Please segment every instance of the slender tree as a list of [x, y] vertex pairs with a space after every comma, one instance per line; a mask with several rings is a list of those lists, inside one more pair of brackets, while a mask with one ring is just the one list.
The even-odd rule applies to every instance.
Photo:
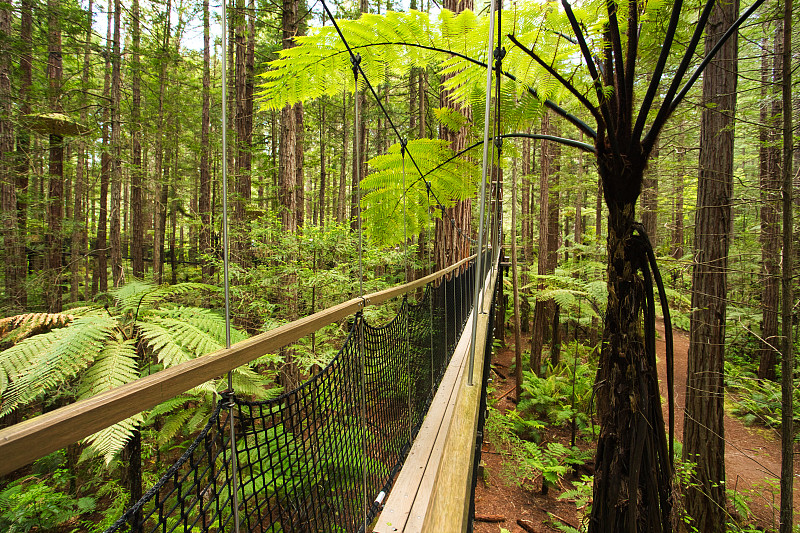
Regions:
[[120, 41], [121, 21], [121, 9], [120, 0], [114, 0], [114, 36], [112, 54], [111, 129], [111, 148], [112, 152], [111, 169], [110, 226], [110, 254], [113, 285], [116, 289], [123, 283], [124, 275], [122, 260], [121, 226], [122, 192], [121, 143], [121, 63], [122, 58]]
[[16, 182], [14, 163], [14, 132], [11, 81], [12, 65], [12, 54], [10, 39], [12, 32], [12, 15], [10, 6], [0, 6], [0, 35], [4, 36], [0, 46], [0, 209], [2, 213], [2, 233], [4, 245], [5, 279], [5, 293], [7, 305], [12, 308], [18, 308], [19, 304], [16, 294], [18, 285], [24, 282], [24, 271], [20, 271], [22, 249], [19, 242], [20, 236], [18, 228]]
[[[202, 106], [200, 175], [198, 209], [200, 216], [199, 249], [202, 254], [209, 254], [211, 250], [211, 177], [210, 108], [210, 27], [209, 4], [208, 0], [203, 0], [203, 23], [204, 33]], [[202, 274], [203, 282], [209, 282], [213, 273], [212, 263], [203, 259]]]
[[142, 152], [141, 95], [141, 71], [140, 56], [141, 38], [140, 11], [139, 0], [133, 0], [131, 17], [132, 33], [132, 49], [131, 76], [132, 80], [131, 125], [132, 163], [130, 171], [131, 233], [131, 246], [130, 251], [133, 277], [140, 279], [144, 277], [144, 235], [145, 231], [144, 216], [143, 185]]
[[[48, 232], [46, 236], [47, 262], [46, 266], [49, 274], [45, 290], [47, 306], [50, 312], [60, 312], [62, 308], [61, 273], [62, 265], [62, 245], [63, 239], [62, 230], [64, 183], [64, 148], [63, 135], [52, 131], [49, 136], [49, 180], [47, 210], [47, 222]], [[60, 99], [63, 65], [61, 45], [61, 35], [60, 20], [61, 16], [59, 0], [48, 0], [47, 8], [48, 18], [48, 57], [47, 70], [49, 85], [49, 98], [51, 110], [56, 114], [62, 111]]]

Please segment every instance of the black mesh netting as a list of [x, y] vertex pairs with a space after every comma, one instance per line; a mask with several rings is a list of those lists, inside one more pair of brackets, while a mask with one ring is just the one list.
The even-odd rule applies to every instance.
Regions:
[[[469, 268], [437, 285], [429, 285], [416, 305], [405, 299], [397, 316], [387, 324], [375, 328], [357, 314], [343, 346], [329, 365], [298, 388], [273, 400], [251, 402], [231, 394], [220, 400], [208, 423], [184, 454], [142, 499], [106, 531], [149, 532], [194, 531], [234, 531], [234, 485], [240, 530], [255, 532], [360, 532], [378, 513], [382, 501], [400, 469], [444, 373], [471, 309], [475, 278], [474, 260]], [[236, 463], [231, 452], [231, 433], [235, 433]], [[235, 425], [230, 428], [231, 412]]]

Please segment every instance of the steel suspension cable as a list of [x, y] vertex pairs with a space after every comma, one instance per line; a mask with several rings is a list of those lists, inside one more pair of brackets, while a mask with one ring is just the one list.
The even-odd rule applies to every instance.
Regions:
[[486, 180], [488, 153], [489, 121], [491, 97], [491, 84], [492, 78], [491, 57], [493, 48], [495, 0], [491, 0], [489, 40], [487, 52], [487, 73], [484, 126], [483, 161], [480, 200], [479, 228], [478, 235], [476, 267], [473, 302], [473, 315], [470, 350], [468, 368], [468, 385], [473, 387], [475, 350], [477, 334], [477, 316], [479, 308], [479, 298], [482, 273], [483, 232], [485, 211], [486, 191]]
[[[229, 249], [227, 161], [227, 63], [226, 59], [227, 37], [227, 0], [222, 0], [222, 90], [222, 114], [221, 118], [222, 136], [222, 188], [223, 212], [222, 221], [223, 243], [223, 273], [225, 320], [225, 346], [228, 350], [231, 346], [230, 297], [229, 282]], [[234, 529], [235, 533], [239, 533], [238, 477], [238, 456], [236, 444], [236, 435], [234, 419], [234, 404], [230, 397], [233, 393], [232, 369], [227, 376], [230, 443], [232, 481], [231, 494], [233, 511]]]

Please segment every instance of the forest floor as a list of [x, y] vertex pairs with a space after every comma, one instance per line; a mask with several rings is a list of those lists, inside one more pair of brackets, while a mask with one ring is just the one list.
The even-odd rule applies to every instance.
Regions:
[[[560, 487], [552, 488], [547, 495], [541, 495], [540, 483], [531, 490], [519, 486], [513, 482], [514, 466], [505, 463], [505, 457], [492, 443], [485, 439], [483, 449], [484, 474], [476, 489], [476, 517], [502, 519], [496, 522], [475, 521], [475, 533], [497, 533], [503, 528], [513, 533], [535, 532], [539, 533], [560, 532], [554, 525], [554, 519], [576, 528], [580, 521], [575, 504], [571, 501], [557, 499], [559, 495], [570, 488], [574, 477], [568, 476]], [[725, 419], [726, 443], [726, 471], [729, 488], [743, 497], [751, 511], [750, 523], [769, 531], [776, 530], [779, 500], [778, 478], [780, 470], [780, 438], [777, 432], [757, 426], [748, 427], [727, 413]], [[514, 378], [510, 371], [514, 356], [512, 336], [505, 348], [501, 348], [494, 354], [492, 365], [502, 376], [493, 372], [494, 386], [493, 398], [501, 398], [495, 405], [501, 414], [514, 406], [513, 397]], [[675, 426], [676, 440], [681, 441], [683, 433], [683, 417], [689, 338], [685, 331], [674, 330], [674, 348], [676, 417]], [[662, 396], [666, 399], [666, 361], [663, 323], [658, 321], [657, 357]], [[569, 429], [547, 427], [545, 440], [569, 444]], [[794, 496], [797, 523], [800, 510], [800, 491], [796, 486]], [[800, 464], [795, 460], [796, 480], [800, 481]], [[595, 443], [588, 443], [579, 440], [579, 447], [593, 447]], [[664, 401], [664, 416], [667, 421], [667, 405]], [[795, 453], [800, 453], [800, 447], [796, 446]]]

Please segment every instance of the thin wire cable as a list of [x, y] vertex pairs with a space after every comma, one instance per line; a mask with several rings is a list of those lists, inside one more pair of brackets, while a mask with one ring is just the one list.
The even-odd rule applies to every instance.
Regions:
[[[407, 293], [403, 296], [403, 303], [405, 310], [406, 322], [404, 330], [405, 356], [407, 363], [408, 395], [408, 411], [409, 415], [408, 422], [408, 428], [409, 442], [412, 442], [412, 426], [413, 422], [412, 411], [412, 393], [411, 366], [409, 344], [409, 313]], [[404, 240], [404, 261], [405, 283], [409, 283], [408, 233], [407, 235], [407, 205], [405, 188], [406, 184], [405, 155], [406, 151], [406, 143], [404, 139], [401, 144], [402, 166], [403, 206], [403, 218]]]
[[[398, 140], [402, 142], [403, 138], [395, 124], [369, 80], [360, 64], [361, 57], [353, 52], [348, 42], [344, 36], [338, 24], [334, 18], [326, 2], [321, 0], [325, 13], [326, 12], [351, 58], [351, 62], [354, 66], [354, 71], [360, 72], [365, 84], [372, 94], [386, 119]], [[450, 219], [460, 236], [471, 241], [467, 235], [457, 226], [454, 219], [446, 214], [444, 206], [430, 186], [430, 183], [426, 181], [426, 185], [429, 193], [432, 194], [440, 209], [443, 217]], [[424, 175], [410, 151], [408, 151], [409, 158], [420, 176], [424, 178]]]
[[495, 0], [491, 0], [489, 40], [487, 54], [487, 79], [484, 124], [484, 136], [482, 176], [480, 202], [480, 226], [478, 234], [478, 265], [474, 287], [475, 291], [473, 301], [473, 316], [468, 374], [468, 386], [473, 386], [475, 350], [477, 331], [477, 318], [482, 271], [482, 262], [480, 261], [483, 247], [483, 232], [485, 211], [487, 163], [488, 153], [489, 119], [491, 96], [491, 86], [492, 76], [491, 59], [494, 37], [494, 22]]
[[[353, 67], [355, 96], [354, 101], [354, 127], [355, 131], [354, 150], [355, 165], [354, 176], [356, 183], [358, 242], [359, 284], [359, 295], [363, 302], [364, 295], [363, 278], [363, 250], [361, 204], [361, 189], [360, 182], [361, 178], [360, 145], [360, 114], [358, 80], [360, 56], [351, 56]], [[366, 444], [367, 432], [366, 407], [365, 401], [366, 397], [366, 366], [364, 340], [364, 324], [363, 313], [357, 318], [359, 322], [359, 350], [361, 362], [361, 378], [362, 458], [363, 518], [365, 532], [367, 528], [368, 501], [367, 496]]]
[[[222, 118], [222, 148], [223, 214], [222, 219], [223, 241], [223, 275], [225, 310], [225, 326], [226, 348], [230, 348], [231, 342], [229, 271], [229, 238], [227, 193], [228, 189], [227, 182], [227, 63], [226, 59], [227, 37], [227, 1], [222, 0]], [[235, 533], [239, 533], [238, 475], [238, 455], [236, 445], [236, 438], [234, 412], [234, 403], [229, 400], [229, 419], [231, 458], [232, 484], [231, 491]], [[233, 395], [232, 369], [227, 374], [228, 392]]]

